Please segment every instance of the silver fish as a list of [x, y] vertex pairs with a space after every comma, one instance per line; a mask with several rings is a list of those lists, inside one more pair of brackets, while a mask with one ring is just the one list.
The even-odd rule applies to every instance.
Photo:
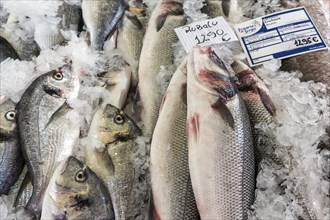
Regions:
[[79, 160], [74, 157], [70, 156], [57, 167], [52, 177], [46, 192], [45, 198], [43, 204], [41, 219], [94, 219], [115, 220], [111, 203], [111, 201], [106, 188], [98, 176], [88, 167]]
[[150, 160], [150, 170], [152, 191], [153, 213], [155, 219], [198, 219], [199, 217], [194, 196], [190, 179], [188, 160], [188, 148], [186, 131], [187, 105], [187, 91], [186, 60], [185, 60], [176, 71], [173, 76], [163, 99], [158, 120], [154, 131], [151, 145]]
[[4, 38], [0, 36], [0, 62], [1, 62], [5, 60], [10, 57], [10, 58], [14, 59], [18, 59], [18, 56], [15, 50], [8, 41]]
[[135, 213], [130, 213], [130, 207], [134, 206], [134, 195], [132, 189], [135, 180], [133, 160], [132, 158], [133, 154], [134, 140], [141, 132], [137, 125], [124, 112], [109, 104], [105, 104], [95, 113], [88, 136], [89, 142], [85, 149], [86, 159], [86, 163], [102, 180], [106, 185], [110, 195], [114, 209], [116, 219], [129, 219], [133, 217]]
[[18, 179], [21, 172], [23, 168], [24, 163], [23, 156], [20, 149], [19, 138], [16, 121], [16, 111], [14, 102], [8, 98], [3, 98], [0, 102], [0, 195], [7, 194]]
[[239, 60], [235, 60], [231, 65], [234, 70], [236, 74], [236, 84], [239, 90], [248, 111], [253, 132], [255, 149], [255, 155], [256, 165], [258, 166], [263, 159], [270, 159], [274, 162], [279, 165], [284, 165], [280, 158], [277, 157], [274, 152], [277, 146], [276, 142], [275, 137], [271, 137], [266, 135], [262, 130], [255, 127], [258, 124], [262, 123], [268, 125], [275, 122], [276, 108], [269, 94], [267, 87], [251, 68]]
[[159, 85], [157, 85], [156, 78], [161, 69], [161, 66], [167, 67], [173, 64], [174, 57], [173, 52], [172, 43], [177, 41], [177, 37], [173, 29], [179, 27], [186, 23], [186, 19], [183, 14], [183, 0], [178, 0], [174, 1], [170, 0], [160, 0], [152, 14], [148, 24], [141, 53], [138, 74], [139, 80], [138, 89], [143, 109], [141, 115], [144, 126], [144, 134], [151, 136], [157, 120], [159, 112], [159, 109], [163, 95], [159, 90]]
[[70, 66], [64, 66], [61, 68], [44, 74], [35, 79], [31, 85], [26, 90], [17, 106], [18, 124], [22, 150], [29, 171], [32, 177], [33, 187], [33, 193], [26, 207], [30, 211], [37, 214], [41, 211], [41, 204], [43, 196], [51, 176], [59, 161], [62, 156], [70, 153], [79, 135], [79, 129], [71, 123], [69, 119], [72, 109], [67, 106], [66, 99], [70, 97], [76, 97], [79, 87], [79, 78], [73, 74]]
[[125, 12], [121, 23], [118, 28], [117, 35], [115, 36], [117, 48], [122, 51], [123, 57], [125, 61], [129, 63], [132, 68], [132, 85], [136, 88], [138, 81], [138, 68], [141, 51], [143, 44], [143, 40], [146, 29], [147, 17], [145, 13], [146, 9], [146, 5], [140, 0], [132, 0], [128, 3], [129, 5], [129, 10]]
[[247, 212], [252, 204], [254, 199], [255, 177], [255, 166], [253, 146], [253, 141], [248, 113], [245, 107], [244, 102], [238, 93], [237, 89], [232, 81], [229, 77], [229, 73], [220, 59], [216, 55], [210, 47], [196, 47], [188, 59], [187, 70], [187, 105], [189, 164], [192, 185], [198, 209], [201, 219], [247, 219]]
[[94, 48], [98, 50], [102, 50], [104, 43], [109, 36], [110, 38], [115, 31], [128, 5], [122, 0], [82, 0], [82, 12], [84, 21], [90, 34], [91, 44]]

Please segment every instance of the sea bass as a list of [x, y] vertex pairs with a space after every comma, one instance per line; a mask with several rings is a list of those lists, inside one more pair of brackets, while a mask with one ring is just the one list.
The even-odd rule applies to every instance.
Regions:
[[19, 138], [16, 121], [16, 111], [14, 102], [8, 98], [5, 97], [0, 100], [0, 195], [7, 194], [12, 186], [14, 185], [18, 178], [23, 168], [24, 163], [23, 156], [20, 149]]
[[122, 0], [82, 0], [82, 12], [84, 21], [90, 34], [91, 43], [92, 47], [98, 50], [102, 50], [104, 43], [107, 39], [107, 38], [112, 36], [116, 29], [128, 5]]
[[183, 14], [183, 0], [160, 0], [151, 15], [146, 32], [140, 58], [139, 70], [138, 72], [139, 82], [138, 89], [142, 105], [142, 121], [145, 127], [144, 130], [145, 135], [151, 136], [157, 120], [162, 97], [163, 95], [160, 91], [156, 81], [157, 74], [161, 71], [161, 66], [167, 67], [173, 64], [173, 60], [174, 58], [172, 44], [177, 41], [177, 37], [173, 29], [179, 27], [186, 23], [186, 19]]
[[94, 219], [115, 220], [111, 203], [111, 201], [106, 188], [97, 175], [88, 167], [79, 160], [72, 156], [70, 156], [57, 167], [52, 177], [46, 192], [45, 198], [43, 204], [41, 219]]
[[146, 9], [146, 5], [140, 0], [132, 0], [128, 3], [129, 5], [129, 10], [125, 12], [122, 21], [119, 26], [116, 37], [116, 43], [117, 47], [122, 53], [125, 61], [129, 63], [132, 68], [132, 85], [136, 86], [138, 82], [138, 65], [142, 47], [143, 43], [143, 39], [146, 29], [147, 17], [145, 13]]
[[33, 194], [26, 207], [28, 210], [37, 214], [41, 211], [41, 204], [43, 196], [51, 176], [59, 161], [65, 155], [70, 154], [76, 140], [79, 136], [79, 128], [73, 125], [69, 119], [72, 109], [66, 103], [66, 98], [76, 97], [79, 89], [79, 79], [72, 71], [71, 66], [66, 65], [56, 70], [51, 71], [40, 76], [30, 85], [24, 93], [17, 107], [18, 122], [22, 151], [29, 171], [32, 177], [33, 185]]
[[85, 149], [86, 157], [86, 163], [101, 179], [106, 185], [110, 195], [114, 209], [116, 219], [129, 219], [133, 217], [135, 213], [130, 213], [130, 207], [135, 205], [134, 202], [134, 195], [132, 189], [135, 179], [134, 173], [133, 154], [134, 140], [141, 132], [137, 125], [124, 112], [109, 104], [105, 104], [95, 113], [88, 136], [89, 142]]
[[14, 59], [18, 59], [18, 56], [15, 50], [8, 41], [4, 38], [0, 36], [0, 62], [1, 62], [5, 60], [10, 57], [10, 58]]
[[262, 159], [270, 159], [277, 164], [283, 165], [280, 159], [273, 153], [277, 147], [275, 137], [270, 137], [265, 134], [260, 128], [254, 127], [260, 124], [269, 125], [275, 121], [276, 108], [269, 94], [267, 87], [251, 68], [239, 60], [235, 60], [231, 65], [234, 70], [236, 74], [236, 78], [235, 82], [240, 92], [240, 94], [244, 101], [246, 107], [249, 114], [250, 120], [252, 127], [255, 149], [255, 155], [256, 165], [258, 166]]
[[189, 163], [190, 175], [197, 206], [201, 219], [247, 219], [247, 212], [253, 202], [254, 197], [255, 177], [255, 166], [253, 146], [253, 141], [248, 114], [243, 101], [230, 77], [228, 71], [223, 63], [216, 55], [210, 47], [196, 47], [192, 52], [188, 60], [187, 67], [187, 110]]
[[152, 192], [154, 219], [199, 219], [197, 208], [191, 184], [188, 163], [188, 148], [186, 131], [187, 105], [187, 91], [186, 60], [185, 60], [176, 71], [173, 76], [163, 99], [159, 116], [152, 139], [150, 157], [150, 169]]

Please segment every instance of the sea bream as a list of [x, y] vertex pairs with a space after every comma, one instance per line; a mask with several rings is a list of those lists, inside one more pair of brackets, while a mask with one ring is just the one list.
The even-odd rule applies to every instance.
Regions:
[[79, 79], [68, 64], [58, 69], [43, 74], [34, 80], [24, 93], [17, 106], [18, 125], [23, 155], [32, 179], [33, 187], [33, 193], [26, 207], [30, 211], [38, 215], [41, 210], [41, 205], [44, 193], [52, 174], [60, 160], [66, 155], [70, 155], [74, 145], [79, 136], [80, 128], [70, 120], [70, 114], [72, 117], [72, 108], [66, 104], [66, 99], [76, 97], [79, 89]]
[[276, 108], [269, 94], [267, 87], [251, 68], [241, 61], [236, 59], [231, 65], [235, 72], [236, 73], [235, 82], [237, 86], [244, 101], [246, 107], [249, 114], [251, 124], [254, 138], [255, 152], [255, 158], [257, 167], [263, 159], [271, 159], [275, 163], [279, 165], [283, 165], [281, 160], [276, 156], [275, 151], [277, 146], [276, 142], [275, 137], [271, 137], [264, 132], [259, 128], [256, 127], [256, 125], [269, 125], [276, 122], [275, 121]]
[[187, 109], [189, 166], [192, 184], [197, 206], [201, 219], [247, 219], [247, 213], [254, 200], [255, 176], [255, 168], [253, 140], [249, 118], [243, 99], [239, 95], [234, 83], [230, 78], [229, 73], [224, 64], [217, 56], [210, 47], [195, 47], [188, 60], [187, 67]]
[[98, 176], [88, 167], [75, 157], [71, 156], [57, 166], [48, 186], [43, 204], [41, 219], [65, 219], [69, 220], [80, 219], [90, 219], [115, 220], [110, 198], [107, 189]]
[[137, 136], [141, 135], [141, 131], [137, 125], [121, 110], [109, 104], [103, 104], [101, 108], [94, 115], [88, 137], [88, 142], [85, 148], [85, 162], [100, 178], [105, 184], [110, 194], [115, 214], [116, 219], [131, 219], [137, 213], [132, 213], [132, 207], [137, 205], [134, 197], [133, 186], [136, 179], [134, 172], [133, 154], [134, 146], [134, 140]]
[[0, 195], [8, 194], [11, 188], [15, 183], [19, 177], [21, 172], [23, 168], [24, 162], [19, 142], [19, 138], [16, 121], [16, 114], [15, 103], [10, 99], [6, 97], [2, 97], [0, 101]]
[[175, 72], [164, 96], [160, 111], [160, 114], [154, 131], [151, 145], [150, 160], [150, 168], [152, 195], [152, 211], [155, 219], [199, 219], [199, 217], [190, 179], [188, 160], [188, 148], [186, 131], [187, 105], [187, 93], [186, 58]]
[[144, 126], [144, 134], [150, 136], [151, 136], [156, 123], [163, 94], [161, 94], [159, 85], [157, 85], [156, 78], [160, 71], [162, 66], [167, 67], [173, 64], [174, 60], [174, 57], [172, 45], [178, 39], [175, 33], [174, 29], [183, 25], [186, 23], [186, 19], [184, 15], [183, 6], [183, 0], [160, 0], [154, 10], [148, 24], [143, 43], [140, 59], [138, 75], [139, 79], [138, 90], [142, 105], [142, 113], [141, 115]]
[[127, 8], [127, 4], [122, 0], [82, 0], [82, 11], [84, 22], [90, 35], [91, 45], [94, 48], [98, 50], [102, 50], [104, 43], [108, 38], [112, 36], [116, 29], [124, 13]]

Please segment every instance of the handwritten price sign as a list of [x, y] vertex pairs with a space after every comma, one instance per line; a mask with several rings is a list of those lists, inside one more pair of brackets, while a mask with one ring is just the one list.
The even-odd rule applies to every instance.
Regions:
[[190, 25], [183, 26], [175, 29], [175, 31], [186, 52], [189, 53], [195, 45], [200, 45], [205, 46], [215, 44], [219, 44], [234, 41], [238, 41], [238, 40], [234, 32], [223, 17], [218, 17], [216, 18], [202, 21], [189, 24]]

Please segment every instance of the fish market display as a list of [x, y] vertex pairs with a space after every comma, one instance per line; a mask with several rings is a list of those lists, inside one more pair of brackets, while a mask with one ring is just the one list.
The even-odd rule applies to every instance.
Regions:
[[160, 94], [160, 89], [158, 84], [157, 86], [156, 78], [161, 69], [161, 66], [167, 67], [173, 64], [174, 58], [172, 44], [177, 41], [177, 37], [173, 29], [185, 25], [186, 19], [183, 14], [182, 1], [176, 0], [177, 1], [160, 0], [153, 12], [149, 21], [144, 40], [140, 58], [139, 71], [138, 73], [139, 81], [138, 89], [142, 105], [143, 110], [141, 115], [144, 126], [144, 134], [151, 136], [157, 120], [160, 105], [163, 94]]
[[192, 184], [196, 200], [197, 206], [201, 219], [247, 219], [247, 212], [253, 202], [255, 182], [254, 155], [252, 137], [249, 117], [241, 97], [237, 92], [237, 89], [229, 77], [229, 72], [225, 69], [224, 65], [210, 48], [200, 48], [198, 47], [193, 50], [191, 57], [187, 60], [187, 76], [188, 134], [189, 166]]
[[[329, 44], [329, 4], [324, 0], [96, 0], [20, 1], [16, 0], [0, 0], [0, 219], [96, 219], [135, 220], [230, 219], [269, 220], [296, 219], [301, 220], [330, 219], [330, 170], [329, 131], [330, 106], [329, 99], [330, 51], [325, 49], [280, 60], [274, 59], [252, 67], [247, 64], [247, 57], [239, 41], [208, 45], [196, 45], [190, 53], [185, 51], [183, 42], [179, 41], [174, 29], [188, 24], [222, 16], [231, 27], [247, 20], [291, 8], [304, 6], [327, 44]], [[207, 34], [213, 27], [201, 26], [187, 34]]]
[[110, 220], [115, 219], [112, 208], [111, 201], [106, 188], [99, 178], [90, 168], [74, 157], [71, 156], [61, 163], [56, 169], [51, 180], [46, 192], [41, 219], [108, 219]]
[[275, 122], [273, 115], [274, 116], [276, 112], [276, 108], [272, 101], [267, 88], [265, 85], [252, 69], [242, 62], [238, 60], [235, 60], [232, 65], [232, 67], [236, 74], [237, 79], [236, 83], [247, 108], [252, 126], [253, 130], [254, 141], [255, 149], [255, 158], [257, 166], [261, 161], [261, 160], [269, 158], [276, 162], [280, 163], [274, 152], [276, 147], [272, 142], [271, 137], [261, 137], [259, 136], [264, 135], [262, 131], [255, 126], [260, 123], [264, 123], [268, 125]]
[[91, 0], [82, 0], [82, 12], [84, 21], [90, 34], [91, 44], [94, 48], [98, 50], [102, 50], [104, 43], [108, 37], [111, 37], [113, 33], [114, 33], [119, 22], [121, 20], [125, 10], [127, 7], [126, 3], [122, 0], [101, 0], [97, 1]]
[[73, 127], [68, 120], [71, 110], [66, 103], [67, 98], [76, 96], [77, 90], [79, 86], [79, 79], [73, 73], [69, 66], [65, 66], [61, 68], [44, 74], [38, 77], [29, 87], [25, 92], [17, 106], [18, 120], [18, 126], [20, 134], [21, 145], [24, 157], [31, 175], [33, 183], [33, 193], [26, 208], [32, 212], [39, 213], [41, 210], [41, 205], [44, 193], [50, 178], [55, 168], [61, 154], [66, 154], [71, 152], [76, 138], [79, 136], [79, 131]]
[[4, 61], [5, 60], [9, 57], [14, 59], [18, 59], [18, 58], [17, 54], [15, 50], [6, 39], [0, 36], [0, 62]]
[[19, 140], [16, 121], [16, 116], [15, 103], [9, 99], [5, 97], [0, 100], [0, 195], [7, 194], [12, 186], [14, 185], [18, 178], [23, 168], [24, 163], [22, 154], [20, 150]]
[[123, 219], [132, 218], [130, 210], [133, 205], [134, 207], [134, 197], [132, 189], [134, 182], [134, 167], [132, 158], [133, 154], [134, 140], [141, 132], [135, 123], [124, 112], [109, 104], [105, 104], [96, 112], [92, 122], [90, 132], [88, 136], [89, 141], [86, 147], [86, 163], [102, 180], [105, 183], [110, 194], [115, 213], [116, 219]]
[[132, 82], [135, 87], [138, 82], [138, 65], [142, 47], [143, 43], [143, 38], [145, 33], [147, 20], [146, 11], [146, 5], [140, 0], [132, 0], [128, 2], [129, 6], [129, 11], [126, 11], [120, 24], [118, 28], [117, 34], [115, 37], [117, 48], [122, 51], [125, 61], [129, 63], [132, 68]]
[[188, 162], [188, 148], [186, 132], [187, 104], [187, 82], [186, 59], [174, 74], [167, 90], [164, 96], [160, 111], [159, 118], [156, 125], [152, 140], [150, 156], [150, 167], [152, 190], [153, 213], [155, 219], [197, 219], [199, 218], [195, 200], [192, 189], [190, 178]]

